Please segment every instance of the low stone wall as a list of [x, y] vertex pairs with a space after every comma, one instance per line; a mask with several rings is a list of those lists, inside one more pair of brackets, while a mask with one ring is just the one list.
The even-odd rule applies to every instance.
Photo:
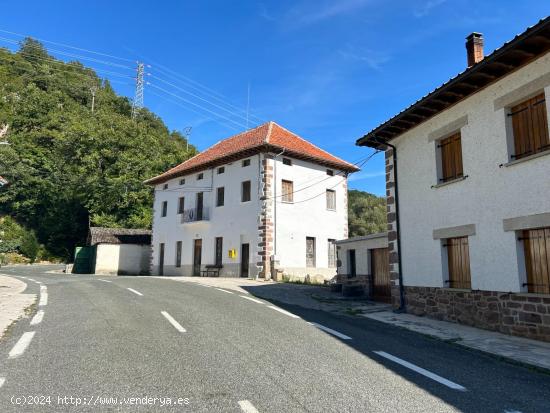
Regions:
[[440, 320], [449, 321], [500, 332], [507, 334], [525, 337], [550, 342], [550, 295], [543, 295], [519, 293], [510, 293], [491, 291], [479, 291], [457, 290], [428, 287], [405, 287], [405, 296], [407, 312], [417, 315], [426, 316]]

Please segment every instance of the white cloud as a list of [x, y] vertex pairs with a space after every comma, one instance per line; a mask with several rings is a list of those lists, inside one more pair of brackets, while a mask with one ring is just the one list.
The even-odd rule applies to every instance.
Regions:
[[445, 3], [448, 0], [428, 0], [419, 7], [415, 9], [413, 13], [415, 17], [419, 18], [423, 17], [427, 15], [435, 8]]
[[325, 1], [321, 3], [320, 1], [315, 1], [306, 5], [302, 3], [290, 10], [285, 17], [286, 23], [291, 26], [298, 27], [314, 24], [339, 16], [351, 13], [360, 9], [373, 1], [371, 0], [340, 0], [336, 1]]
[[344, 49], [338, 50], [338, 53], [342, 56], [347, 59], [353, 60], [365, 63], [369, 68], [376, 70], [380, 70], [383, 64], [384, 64], [390, 60], [390, 56], [388, 53], [374, 50], [370, 49], [357, 49], [349, 45]]

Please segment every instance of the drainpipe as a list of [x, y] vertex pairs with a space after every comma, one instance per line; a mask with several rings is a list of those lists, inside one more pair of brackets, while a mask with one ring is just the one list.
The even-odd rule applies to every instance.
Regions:
[[404, 291], [401, 249], [400, 223], [399, 204], [398, 185], [397, 154], [397, 150], [395, 146], [387, 142], [381, 141], [375, 137], [375, 141], [381, 145], [384, 145], [391, 148], [393, 153], [393, 170], [395, 190], [395, 202], [396, 224], [397, 243], [398, 253], [399, 277], [399, 287], [400, 305], [396, 312], [406, 312]]
[[277, 242], [276, 231], [277, 233], [276, 226], [276, 216], [277, 196], [277, 163], [276, 161], [278, 157], [284, 154], [285, 150], [284, 148], [280, 153], [274, 156], [274, 184], [273, 189], [274, 187], [273, 206], [273, 226], [274, 230], [273, 233], [274, 251], [274, 255], [278, 254], [277, 253]]

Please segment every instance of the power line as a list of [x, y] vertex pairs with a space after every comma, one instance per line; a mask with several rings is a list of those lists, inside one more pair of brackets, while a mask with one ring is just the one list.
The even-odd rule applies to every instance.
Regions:
[[174, 84], [165, 80], [154, 75], [151, 75], [151, 78], [157, 79], [161, 82], [166, 84], [195, 98], [202, 100], [208, 104], [213, 106], [228, 113], [233, 116], [241, 119], [246, 121], [246, 129], [248, 129], [248, 118], [228, 109], [224, 108], [224, 107], [210, 101], [198, 95], [181, 88]]
[[18, 36], [25, 38], [25, 37], [29, 37], [42, 42], [53, 44], [64, 47], [85, 52], [112, 58], [117, 59], [124, 61], [132, 62], [135, 60], [120, 57], [104, 53], [91, 50], [78, 47], [52, 41], [44, 39], [29, 35], [22, 34], [6, 30], [0, 29], [0, 33], [1, 32]]
[[234, 131], [240, 131], [240, 128], [227, 124], [213, 117], [209, 116], [190, 107], [184, 105], [165, 96], [155, 92], [154, 90], [149, 90], [148, 93], [152, 94], [166, 101], [176, 105], [184, 109], [192, 112], [201, 116], [203, 116], [217, 123], [222, 126]]
[[215, 116], [219, 117], [236, 125], [242, 128], [246, 129], [246, 125], [242, 124], [231, 119], [218, 113], [214, 112], [209, 109], [195, 103], [186, 99], [167, 90], [155, 85], [148, 82], [148, 86], [149, 85], [161, 91], [177, 98], [187, 103], [197, 107]]

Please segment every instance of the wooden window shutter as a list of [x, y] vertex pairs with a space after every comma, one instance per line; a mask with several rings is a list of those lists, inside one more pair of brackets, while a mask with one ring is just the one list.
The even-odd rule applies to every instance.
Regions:
[[292, 203], [293, 201], [293, 183], [292, 181], [282, 180], [282, 201]]
[[448, 263], [448, 268], [449, 278], [448, 283], [450, 288], [471, 289], [471, 281], [468, 237], [458, 237], [456, 238], [450, 238], [446, 240]]
[[441, 170], [442, 174], [440, 181], [445, 182], [454, 179], [459, 178], [463, 176], [463, 163], [462, 159], [461, 136], [460, 131], [450, 136], [441, 140], [438, 146], [441, 151]]
[[524, 243], [525, 265], [526, 267], [528, 292], [546, 294], [550, 294], [550, 228], [541, 228], [523, 231], [522, 239]]
[[512, 119], [512, 125], [514, 140], [514, 148], [515, 152], [511, 157], [517, 159], [550, 149], [550, 142], [548, 128], [545, 98], [544, 92], [511, 108], [509, 115]]

